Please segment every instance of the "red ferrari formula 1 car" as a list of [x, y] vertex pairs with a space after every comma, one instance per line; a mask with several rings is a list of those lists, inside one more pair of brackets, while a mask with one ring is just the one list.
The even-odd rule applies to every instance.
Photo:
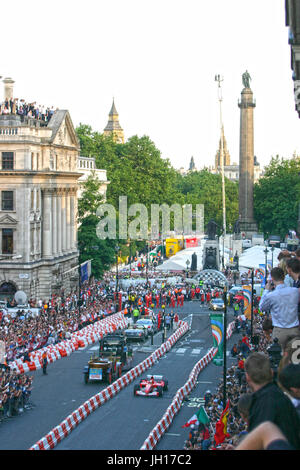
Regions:
[[164, 391], [168, 390], [168, 381], [164, 379], [162, 375], [147, 375], [147, 379], [142, 379], [139, 384], [134, 386], [134, 397], [139, 395], [144, 396], [150, 396], [161, 397]]

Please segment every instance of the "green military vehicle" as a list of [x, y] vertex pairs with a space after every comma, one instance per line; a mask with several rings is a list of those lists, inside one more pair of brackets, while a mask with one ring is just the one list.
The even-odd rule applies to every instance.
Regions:
[[123, 371], [128, 370], [132, 367], [133, 357], [132, 348], [127, 345], [125, 336], [121, 333], [114, 333], [110, 333], [100, 340], [99, 347], [99, 355], [93, 355], [90, 359], [87, 366], [84, 367], [84, 379], [85, 383], [97, 381], [102, 381], [110, 384], [115, 380], [120, 377]]

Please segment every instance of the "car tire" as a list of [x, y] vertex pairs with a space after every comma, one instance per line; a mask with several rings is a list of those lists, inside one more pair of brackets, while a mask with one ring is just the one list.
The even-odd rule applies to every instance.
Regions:
[[161, 397], [163, 394], [163, 387], [159, 386], [157, 388], [158, 393], [158, 397]]
[[88, 373], [84, 373], [84, 381], [86, 385], [88, 382]]
[[166, 391], [168, 390], [168, 382], [166, 379], [164, 382], [163, 390]]
[[112, 382], [112, 372], [110, 369], [110, 373], [109, 371], [107, 378], [109, 384], [113, 383]]
[[135, 394], [137, 393], [136, 392], [139, 390], [139, 386], [138, 385], [134, 385], [134, 396], [139, 396]]

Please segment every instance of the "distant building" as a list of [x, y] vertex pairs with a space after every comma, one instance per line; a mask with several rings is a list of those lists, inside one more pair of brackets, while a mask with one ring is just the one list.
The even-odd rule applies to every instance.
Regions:
[[78, 171], [83, 175], [78, 179], [79, 184], [79, 188], [77, 196], [80, 198], [82, 194], [82, 184], [87, 180], [89, 176], [95, 177], [101, 184], [99, 191], [103, 197], [103, 201], [107, 200], [106, 199], [106, 193], [109, 182], [107, 179], [107, 175], [106, 170], [96, 168], [95, 158], [79, 156], [78, 161], [78, 166], [77, 164]]
[[109, 119], [107, 124], [103, 132], [104, 136], [112, 136], [114, 141], [118, 143], [124, 143], [124, 132], [119, 122], [119, 116], [115, 106], [114, 99], [112, 105], [110, 112], [109, 113]]
[[[231, 165], [231, 160], [229, 151], [227, 146], [227, 142], [224, 133], [223, 129], [223, 144], [224, 166], [224, 177], [232, 181], [239, 181], [239, 164], [233, 162]], [[215, 166], [204, 166], [203, 169], [207, 169], [210, 172], [214, 174], [221, 174], [221, 137], [219, 143], [219, 147], [216, 153], [215, 158]], [[254, 158], [254, 182], [257, 182], [263, 174], [263, 170], [257, 160], [256, 155]]]
[[194, 162], [194, 157], [192, 156], [190, 161], [189, 170], [187, 171], [196, 171], [195, 160]]

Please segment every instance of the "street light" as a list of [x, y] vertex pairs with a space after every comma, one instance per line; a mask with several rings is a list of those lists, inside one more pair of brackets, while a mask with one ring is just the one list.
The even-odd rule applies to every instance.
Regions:
[[149, 244], [147, 239], [146, 241], [147, 250], [146, 265], [146, 278], [147, 288], [148, 286], [148, 278], [149, 258], [148, 260], [149, 256]]
[[166, 329], [165, 314], [165, 305], [162, 305], [163, 315], [163, 325], [162, 340], [162, 344], [164, 343], [167, 335], [166, 333]]
[[130, 278], [132, 274], [131, 273], [131, 260], [132, 256], [131, 247], [131, 241], [130, 237], [127, 241], [127, 245], [129, 248], [129, 257], [130, 273]]
[[227, 384], [227, 287], [228, 286], [224, 285], [223, 297], [224, 303], [223, 327], [224, 328], [223, 339], [223, 409], [225, 409], [227, 398], [227, 390], [226, 392]]
[[274, 252], [275, 248], [273, 244], [271, 248], [272, 256], [272, 269], [273, 267], [273, 260]]
[[220, 123], [221, 133], [220, 144], [221, 142], [220, 151], [220, 162], [221, 166], [222, 186], [222, 199], [223, 219], [223, 270], [224, 268], [225, 243], [226, 229], [226, 203], [225, 186], [224, 163], [224, 130], [222, 114], [222, 99], [223, 101], [222, 95], [221, 82], [225, 79], [219, 75], [215, 75], [215, 81], [218, 82], [219, 101], [220, 107]]
[[252, 267], [251, 276], [251, 344], [253, 341], [253, 314], [254, 296], [254, 270]]
[[188, 270], [190, 262], [190, 260], [188, 259], [186, 260], [187, 272], [187, 278], [188, 276]]
[[265, 285], [267, 282], [267, 259], [268, 251], [267, 242], [265, 242], [266, 244], [264, 251], [265, 255]]
[[116, 294], [118, 291], [119, 286], [118, 269], [118, 259], [120, 247], [117, 245], [115, 246], [116, 258]]

